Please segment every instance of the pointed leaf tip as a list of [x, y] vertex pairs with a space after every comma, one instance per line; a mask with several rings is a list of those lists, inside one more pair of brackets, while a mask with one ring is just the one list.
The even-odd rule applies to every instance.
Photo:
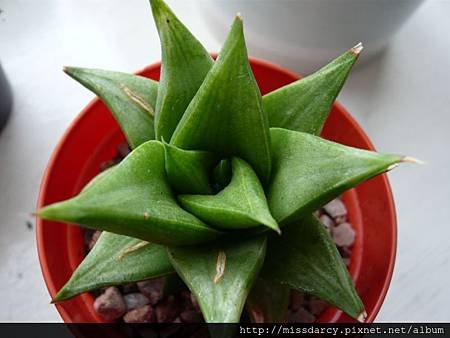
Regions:
[[261, 95], [249, 63], [243, 32], [241, 20], [236, 18], [216, 61], [190, 103], [175, 130], [170, 142], [183, 149], [198, 149], [207, 150], [221, 154], [223, 157], [234, 156], [240, 157], [249, 163], [257, 173], [263, 184], [267, 184], [270, 177], [271, 164], [270, 145], [270, 138], [267, 115], [262, 106]]
[[421, 165], [425, 165], [428, 163], [426, 162], [421, 160], [414, 157], [408, 156], [404, 156], [401, 162], [410, 163], [412, 163]]
[[267, 94], [263, 98], [263, 102], [264, 108], [268, 115], [271, 127], [277, 127], [319, 135], [332, 107], [334, 101], [341, 90], [348, 76], [362, 49], [362, 44], [359, 44], [347, 51], [316, 72], [306, 77], [289, 84]]
[[359, 55], [364, 48], [362, 42], [360, 42], [349, 50], [355, 55]]
[[213, 64], [213, 60], [208, 52], [196, 38], [163, 1], [157, 0], [151, 0], [151, 6], [154, 19], [161, 42], [161, 59], [162, 67], [155, 112], [155, 134], [157, 139], [164, 137], [168, 142], [171, 138], [173, 133], [185, 111]]
[[129, 144], [133, 149], [145, 142], [154, 138], [154, 125], [153, 116], [156, 103], [158, 87], [157, 82], [140, 76], [119, 72], [95, 69], [72, 67], [68, 66], [64, 68], [65, 73], [96, 94], [104, 102], [119, 124], [125, 135]]
[[350, 147], [335, 143], [310, 134], [292, 131], [284, 129], [272, 128], [271, 133], [272, 137], [273, 169], [272, 181], [267, 191], [267, 198], [271, 213], [279, 224], [300, 219], [347, 190], [370, 178], [385, 172], [394, 165], [402, 161], [402, 157], [397, 155], [381, 154], [374, 152]]
[[364, 323], [367, 317], [367, 313], [368, 312], [364, 311], [357, 317], [357, 321], [361, 323]]

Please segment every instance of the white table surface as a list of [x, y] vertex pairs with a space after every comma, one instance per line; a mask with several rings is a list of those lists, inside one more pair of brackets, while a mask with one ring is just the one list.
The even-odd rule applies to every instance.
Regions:
[[[0, 321], [61, 321], [60, 317], [52, 305], [41, 274], [36, 251], [35, 231], [27, 228], [26, 221], [34, 222], [29, 213], [34, 210], [41, 177], [52, 150], [68, 125], [93, 95], [60, 71], [64, 64], [127, 71], [134, 71], [160, 58], [159, 41], [145, 0], [122, 1], [118, 0], [0, 0], [0, 58], [13, 86], [15, 101], [12, 117], [0, 137]], [[450, 223], [449, 218], [450, 130], [450, 19], [450, 0], [427, 0], [395, 36], [389, 48], [375, 60], [352, 74], [339, 99], [363, 126], [379, 150], [413, 155], [429, 163], [424, 166], [404, 166], [389, 174], [397, 206], [399, 229], [398, 253], [394, 277], [387, 297], [377, 321], [450, 321]], [[170, 4], [209, 50], [218, 50], [220, 45], [208, 31], [189, 1], [171, 0]]]

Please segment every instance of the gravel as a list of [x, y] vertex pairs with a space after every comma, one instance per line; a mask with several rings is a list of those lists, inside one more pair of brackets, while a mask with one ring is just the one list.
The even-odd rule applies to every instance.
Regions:
[[157, 279], [148, 280], [140, 282], [139, 283], [138, 281], [137, 286], [140, 292], [149, 299], [150, 303], [150, 304], [154, 305], [158, 303], [160, 300], [162, 296], [162, 291], [164, 283], [164, 279], [160, 278]]
[[333, 227], [332, 234], [333, 239], [337, 246], [343, 247], [347, 247], [352, 245], [354, 243], [355, 237], [355, 232], [349, 223], [345, 222], [340, 224], [334, 228]]
[[150, 301], [146, 296], [141, 293], [131, 293], [123, 296], [123, 299], [125, 303], [126, 307], [128, 311], [131, 310], [137, 309], [145, 306], [150, 303]]
[[94, 309], [100, 316], [106, 320], [113, 320], [117, 319], [121, 317], [125, 314], [126, 310], [126, 306], [123, 299], [121, 294], [117, 287], [108, 287], [102, 294], [95, 299], [94, 304]]
[[156, 322], [156, 318], [154, 310], [151, 305], [146, 305], [141, 307], [140, 307], [127, 312], [123, 317], [124, 322], [129, 323], [154, 323]]

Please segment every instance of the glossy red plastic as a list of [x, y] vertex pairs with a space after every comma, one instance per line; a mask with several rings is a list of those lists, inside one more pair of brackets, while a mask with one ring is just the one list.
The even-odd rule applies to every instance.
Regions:
[[[366, 322], [373, 322], [380, 309], [388, 289], [394, 268], [397, 234], [395, 208], [389, 184], [386, 175], [380, 175], [343, 194], [349, 213], [350, 220], [357, 233], [351, 260], [350, 273], [356, 284], [356, 288], [365, 305], [368, 316]], [[125, 140], [118, 125], [103, 103], [95, 98], [78, 116], [73, 122], [57, 145], [49, 162], [42, 181], [37, 208], [75, 196], [87, 182], [97, 174], [101, 163], [114, 157], [116, 145]], [[39, 258], [44, 278], [51, 297], [61, 288], [84, 257], [84, 248], [82, 235], [79, 227], [37, 219], [37, 239]], [[340, 104], [335, 103], [322, 133], [323, 137], [346, 145], [373, 150], [374, 148], [369, 139], [360, 126]], [[287, 70], [267, 62], [251, 58], [251, 65], [262, 94], [266, 93], [298, 79], [299, 76]], [[83, 294], [73, 299], [56, 305], [61, 316], [65, 322], [102, 322], [101, 318], [93, 311], [93, 297], [89, 294]], [[318, 322], [352, 322], [353, 320], [335, 308], [329, 308], [318, 318]], [[157, 80], [160, 74], [159, 62], [144, 69], [137, 74]]]

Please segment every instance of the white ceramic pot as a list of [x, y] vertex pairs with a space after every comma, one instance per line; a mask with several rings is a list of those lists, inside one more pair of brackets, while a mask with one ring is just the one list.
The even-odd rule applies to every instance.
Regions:
[[365, 61], [385, 47], [391, 37], [414, 11], [423, 0], [203, 0], [194, 2], [197, 6], [212, 32], [219, 38], [224, 40], [234, 16], [237, 12], [241, 13], [244, 19], [246, 38], [251, 55], [273, 61], [304, 74], [308, 74], [359, 42], [363, 42]]

